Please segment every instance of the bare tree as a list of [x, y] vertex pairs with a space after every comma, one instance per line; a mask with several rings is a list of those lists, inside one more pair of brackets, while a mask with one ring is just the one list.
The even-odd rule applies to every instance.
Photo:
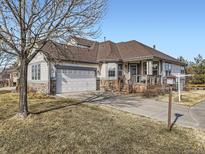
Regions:
[[4, 52], [0, 51], [0, 73], [6, 69], [6, 68], [11, 67], [14, 62], [15, 64], [15, 56], [12, 55]]
[[10, 55], [18, 57], [20, 64], [20, 95], [19, 99], [20, 107], [20, 115], [24, 117], [28, 116], [27, 93], [27, 70], [29, 62], [35, 57], [37, 53], [41, 50], [48, 40], [65, 41], [70, 35], [79, 36], [91, 36], [95, 35], [98, 30], [96, 27], [96, 25], [101, 18], [103, 14], [106, 4], [106, 0], [0, 0], [0, 50]]

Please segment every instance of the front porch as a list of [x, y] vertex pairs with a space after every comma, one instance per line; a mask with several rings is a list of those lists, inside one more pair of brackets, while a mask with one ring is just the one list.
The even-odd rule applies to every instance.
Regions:
[[163, 83], [163, 61], [159, 59], [156, 59], [152, 58], [154, 59], [149, 59], [137, 60], [119, 63], [108, 63], [106, 68], [107, 72], [107, 78], [101, 78], [100, 81], [100, 89], [104, 89], [105, 91], [109, 90], [119, 92], [129, 93], [132, 92], [138, 92], [142, 93], [148, 90], [147, 89], [147, 88], [156, 86], [157, 87], [162, 87]]
[[[151, 85], [161, 85], [163, 84], [162, 75], [162, 61], [160, 60], [143, 60], [139, 61], [135, 61], [125, 62], [122, 67], [123, 73], [118, 73], [118, 74], [120, 78], [120, 75], [124, 75], [127, 81], [132, 84], [139, 84], [148, 86]], [[121, 70], [122, 69], [118, 69], [118, 72]], [[121, 64], [117, 65], [120, 66], [120, 65]]]
[[161, 85], [163, 83], [162, 78], [162, 76], [160, 75], [155, 76], [151, 75], [133, 75], [132, 74], [130, 82], [131, 80], [132, 84], [141, 84], [149, 86], [150, 85]]
[[[127, 63], [128, 67], [128, 72], [130, 75], [130, 77], [128, 81], [128, 84], [131, 89], [129, 92], [146, 92], [149, 87], [154, 87], [158, 88], [162, 86], [163, 85], [162, 70], [162, 61], [157, 59], [158, 60], [150, 60], [132, 61]], [[125, 65], [126, 67], [126, 62]]]

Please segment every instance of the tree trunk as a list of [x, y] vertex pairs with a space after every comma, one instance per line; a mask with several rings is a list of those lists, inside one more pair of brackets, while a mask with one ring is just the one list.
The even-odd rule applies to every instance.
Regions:
[[20, 116], [24, 117], [24, 118], [28, 116], [28, 110], [27, 95], [27, 73], [28, 65], [25, 59], [21, 59], [20, 66], [20, 70], [19, 91], [20, 95], [19, 98], [19, 102]]

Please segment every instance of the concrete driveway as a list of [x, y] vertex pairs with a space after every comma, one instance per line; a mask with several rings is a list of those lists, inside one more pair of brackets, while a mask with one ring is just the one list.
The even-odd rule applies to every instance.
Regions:
[[[115, 95], [111, 93], [78, 93], [76, 94], [73, 93], [69, 94], [65, 94], [60, 96], [67, 97], [77, 99], [86, 102], [98, 104], [108, 105], [117, 109], [135, 114], [141, 115], [155, 119], [161, 121], [167, 122], [167, 113], [168, 103], [164, 103], [155, 101], [150, 99], [144, 99], [138, 96], [130, 95], [125, 96], [119, 95]], [[180, 105], [176, 104], [173, 104], [172, 113], [172, 119], [173, 123], [174, 123], [188, 127], [205, 129], [205, 102], [202, 102], [190, 108], [190, 107]]]

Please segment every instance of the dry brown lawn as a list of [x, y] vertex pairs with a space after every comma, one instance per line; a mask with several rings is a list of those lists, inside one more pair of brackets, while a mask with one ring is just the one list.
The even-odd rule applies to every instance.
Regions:
[[102, 106], [87, 104], [82, 104], [72, 100], [55, 99], [40, 95], [29, 94], [29, 107], [31, 114], [27, 119], [20, 119], [16, 116], [15, 116], [18, 110], [18, 102], [17, 104], [18, 94], [6, 93], [4, 94], [0, 94], [0, 153], [20, 153], [18, 154], [28, 153], [107, 153], [117, 154], [124, 153], [128, 154], [131, 153], [196, 153], [201, 154], [205, 153], [205, 133], [201, 131], [192, 129], [187, 129], [180, 127], [174, 127], [172, 132], [167, 131], [166, 124], [154, 121], [150, 119], [130, 114]]
[[[190, 91], [183, 91], [181, 97], [181, 102], [178, 101], [178, 94], [177, 92], [173, 92], [173, 102], [179, 104], [188, 106], [192, 106], [199, 103], [203, 101], [205, 101], [205, 90], [194, 90]], [[168, 102], [169, 95], [167, 94], [165, 95], [156, 97], [155, 99], [158, 101], [164, 102]]]

